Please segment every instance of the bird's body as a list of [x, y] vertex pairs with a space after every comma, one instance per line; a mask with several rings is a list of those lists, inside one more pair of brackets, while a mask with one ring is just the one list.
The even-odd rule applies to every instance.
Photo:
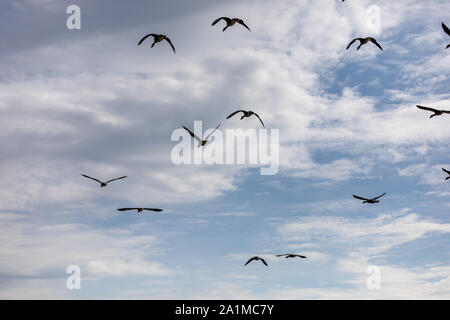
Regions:
[[362, 204], [363, 203], [368, 203], [372, 204], [380, 202], [379, 201], [378, 199], [385, 195], [387, 193], [383, 193], [383, 194], [377, 197], [373, 198], [370, 199], [361, 197], [356, 195], [353, 195], [354, 198], [361, 200], [363, 200]]
[[219, 17], [221, 18], [217, 18], [212, 24], [213, 27], [218, 21], [223, 20], [226, 22], [226, 26], [223, 28], [223, 32], [224, 31], [229, 27], [233, 26], [235, 23], [238, 23], [242, 25], [250, 31], [251, 31], [249, 27], [245, 24], [243, 20], [239, 18], [233, 18], [223, 17]]
[[259, 116], [259, 115], [253, 112], [254, 111], [237, 110], [229, 115], [226, 119], [228, 119], [232, 117], [236, 114], [240, 112], [244, 113], [243, 114], [240, 119], [241, 120], [245, 118], [252, 117], [250, 116], [255, 115], [259, 120], [262, 124], [265, 129], [265, 126], [263, 122]]
[[144, 40], [151, 36], [154, 38], [154, 42], [152, 43], [151, 48], [153, 48], [155, 44], [164, 40], [166, 40], [170, 45], [175, 53], [176, 53], [175, 48], [172, 43], [170, 39], [165, 35], [161, 34], [155, 34], [151, 33], [146, 35], [138, 42], [138, 46], [141, 45]]
[[280, 254], [275, 256], [280, 257], [285, 256], [285, 258], [293, 258], [297, 257], [301, 258], [305, 258], [307, 257], [302, 255], [296, 254], [291, 253], [289, 254]]
[[450, 114], [450, 111], [444, 110], [440, 110], [428, 107], [417, 105], [415, 106], [418, 108], [427, 111], [434, 112], [434, 114], [430, 116], [430, 119], [436, 116], [439, 116], [445, 114]]
[[218, 129], [221, 124], [220, 122], [219, 125], [203, 140], [201, 139], [191, 131], [187, 128], [184, 125], [183, 127], [191, 136], [193, 138], [198, 142], [198, 147], [200, 147], [204, 146], [208, 142], [208, 138]]
[[443, 168], [442, 169], [443, 171], [448, 174], [448, 177], [445, 178], [445, 180], [449, 180], [450, 178], [450, 171]]
[[261, 261], [264, 265], [268, 266], [268, 265], [264, 259], [260, 257], [256, 256], [255, 256], [251, 258], [243, 265], [245, 266], [251, 262], [252, 261]]
[[357, 51], [362, 47], [360, 46], [367, 44], [368, 42], [372, 42], [374, 44], [382, 51], [383, 51], [383, 48], [381, 46], [374, 38], [370, 37], [365, 37], [367, 38], [356, 38], [351, 41], [348, 45], [346, 49], [348, 50], [355, 41], [359, 41], [360, 43], [358, 47], [357, 46]]
[[123, 176], [118, 178], [112, 179], [105, 182], [99, 180], [95, 178], [88, 176], [84, 174], [81, 174], [82, 176], [93, 180], [98, 182], [99, 184], [100, 182], [100, 187], [106, 187], [108, 183], [112, 182], [113, 181], [126, 178], [128, 176]]
[[[450, 30], [442, 21], [442, 27], [445, 33], [449, 36], [450, 36]], [[450, 46], [450, 44], [448, 44], [446, 48], [447, 50]]]
[[156, 212], [160, 212], [164, 210], [161, 209], [155, 208], [120, 208], [116, 210], [121, 211], [137, 210], [138, 213], [142, 213], [145, 210]]

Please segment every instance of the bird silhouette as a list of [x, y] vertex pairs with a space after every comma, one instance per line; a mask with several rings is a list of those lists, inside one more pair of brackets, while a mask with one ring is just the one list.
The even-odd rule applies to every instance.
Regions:
[[163, 211], [162, 209], [154, 208], [120, 208], [116, 210], [121, 211], [137, 210], [138, 213], [142, 213], [144, 209], [145, 210], [156, 212], [160, 212]]
[[445, 178], [445, 180], [449, 180], [450, 178], [450, 171], [446, 170], [447, 169], [442, 168], [443, 171], [448, 174], [448, 177]]
[[[450, 36], [450, 30], [442, 21], [442, 27], [445, 33]], [[450, 46], [450, 44], [448, 44], [446, 48], [447, 50]]]
[[366, 38], [356, 38], [351, 41], [348, 45], [346, 49], [348, 50], [353, 43], [358, 40], [360, 43], [358, 47], [357, 46], [357, 51], [359, 50], [361, 46], [369, 42], [371, 42], [377, 46], [382, 52], [383, 50], [383, 49], [379, 43], [373, 38], [372, 37], [368, 37]]
[[99, 180], [95, 178], [88, 176], [84, 174], [81, 174], [82, 176], [93, 180], [98, 182], [99, 184], [100, 182], [100, 187], [106, 187], [108, 183], [112, 182], [113, 181], [126, 178], [128, 176], [124, 176], [109, 180], [105, 182]]
[[221, 124], [220, 122], [219, 125], [203, 140], [201, 139], [191, 131], [187, 128], [184, 125], [183, 128], [187, 131], [188, 131], [192, 138], [193, 137], [198, 143], [198, 147], [202, 147], [203, 146], [208, 142], [208, 138], [218, 129]]
[[430, 119], [436, 116], [439, 116], [445, 114], [450, 114], [450, 111], [444, 110], [440, 110], [428, 107], [417, 105], [416, 106], [416, 107], [423, 110], [428, 111], [434, 112], [434, 114], [429, 117]]
[[263, 122], [259, 116], [259, 115], [253, 112], [254, 111], [237, 110], [229, 115], [226, 119], [230, 119], [232, 117], [236, 114], [240, 112], [244, 113], [243, 114], [240, 120], [244, 119], [242, 118], [247, 118], [253, 115], [255, 115], [259, 120], [262, 124], [265, 129], [265, 126]]
[[290, 253], [291, 254], [282, 254], [276, 255], [276, 257], [280, 257], [285, 256], [285, 258], [293, 258], [297, 257], [302, 258], [306, 258], [306, 256]]
[[228, 27], [232, 26], [236, 23], [238, 23], [242, 25], [250, 31], [251, 31], [249, 27], [246, 25], [242, 19], [237, 18], [219, 17], [221, 18], [217, 18], [212, 24], [212, 26], [213, 26], [219, 21], [223, 19], [226, 23], [226, 25], [223, 29], [224, 32]]
[[256, 256], [255, 256], [251, 258], [243, 265], [245, 266], [251, 262], [252, 261], [261, 261], [264, 265], [268, 266], [268, 265], [264, 259], [260, 257]]
[[151, 48], [153, 48], [155, 44], [164, 40], [165, 40], [169, 43], [172, 48], [174, 53], [176, 54], [175, 48], [172, 43], [170, 39], [165, 35], [161, 34], [155, 34], [151, 33], [146, 35], [138, 42], [138, 46], [141, 45], [144, 40], [151, 36], [154, 38], [154, 42], [152, 43]]
[[383, 194], [377, 197], [369, 199], [355, 195], [352, 196], [355, 198], [361, 200], [363, 200], [362, 204], [363, 203], [372, 203], [370, 204], [378, 203], [379, 201], [378, 199], [385, 195], [387, 193], [383, 193]]

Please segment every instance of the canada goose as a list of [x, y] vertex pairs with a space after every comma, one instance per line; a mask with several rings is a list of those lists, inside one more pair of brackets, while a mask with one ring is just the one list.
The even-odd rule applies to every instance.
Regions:
[[222, 20], [221, 19], [225, 20], [227, 25], [223, 28], [223, 31], [225, 31], [228, 27], [233, 26], [236, 22], [242, 25], [250, 31], [251, 31], [249, 27], [245, 24], [243, 20], [238, 18], [231, 18], [233, 19], [226, 17], [219, 17], [221, 18], [217, 18], [212, 24], [213, 27], [218, 21]]
[[255, 113], [252, 111], [238, 110], [229, 115], [226, 119], [228, 119], [235, 115], [236, 114], [240, 112], [244, 113], [243, 114], [241, 117], [241, 120], [246, 117], [250, 117], [250, 116], [254, 115], [259, 119], [265, 129], [265, 126], [263, 122], [259, 116], [259, 115]]
[[297, 257], [302, 258], [306, 258], [306, 256], [296, 254], [290, 253], [292, 254], [282, 254], [276, 255], [276, 257], [280, 257], [285, 256], [285, 258], [293, 258]]
[[361, 200], [363, 200], [362, 204], [363, 203], [372, 203], [370, 204], [378, 203], [379, 201], [378, 199], [385, 195], [387, 193], [383, 193], [383, 194], [377, 197], [370, 199], [364, 198], [359, 196], [353, 195], [354, 198]]
[[[445, 33], [450, 36], [450, 30], [442, 21], [442, 27]], [[446, 48], [447, 50], [450, 46], [450, 44], [448, 44]]]
[[162, 209], [154, 208], [120, 208], [116, 210], [121, 211], [137, 210], [138, 213], [142, 213], [143, 210], [153, 211], [155, 212], [159, 212], [163, 211]]
[[183, 126], [183, 128], [187, 131], [188, 131], [192, 138], [193, 137], [198, 143], [198, 147], [202, 147], [203, 146], [208, 142], [208, 138], [218, 129], [221, 124], [220, 122], [219, 125], [203, 140], [201, 139], [191, 131], [187, 128]]
[[254, 260], [257, 261], [259, 260], [263, 262], [261, 263], [264, 263], [264, 265], [268, 266], [268, 265], [264, 259], [257, 256], [251, 258], [243, 265], [245, 266], [250, 263], [250, 262]]
[[176, 53], [175, 48], [172, 43], [170, 39], [165, 35], [161, 34], [156, 34], [150, 33], [152, 34], [148, 34], [145, 36], [139, 41], [138, 46], [147, 38], [150, 36], [151, 36], [154, 38], [154, 42], [152, 43], [151, 48], [157, 43], [163, 41], [161, 40], [165, 40], [169, 43], [173, 50], [176, 55]]
[[450, 178], [450, 171], [446, 170], [447, 169], [442, 168], [443, 171], [448, 174], [448, 177], [445, 178], [445, 180], [449, 180]]
[[95, 178], [82, 174], [81, 174], [82, 176], [93, 180], [98, 182], [99, 184], [100, 182], [100, 187], [106, 187], [108, 183], [112, 182], [113, 181], [126, 178], [128, 176], [123, 176], [118, 178], [112, 179], [105, 182], [99, 180]]
[[443, 115], [444, 113], [449, 114], [450, 114], [450, 111], [444, 110], [439, 110], [432, 108], [427, 107], [418, 105], [416, 105], [416, 107], [423, 110], [428, 111], [434, 112], [434, 114], [429, 117], [430, 119], [434, 117], [435, 116]]
[[358, 40], [360, 43], [361, 44], [357, 47], [357, 51], [359, 50], [361, 46], [369, 42], [369, 41], [373, 43], [383, 51], [383, 49], [379, 43], [373, 38], [372, 37], [369, 37], [365, 38], [356, 38], [352, 40], [349, 44], [346, 49], [348, 50], [353, 43]]

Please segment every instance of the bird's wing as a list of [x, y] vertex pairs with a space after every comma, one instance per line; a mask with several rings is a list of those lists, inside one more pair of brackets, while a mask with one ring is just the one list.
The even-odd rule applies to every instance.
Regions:
[[428, 111], [435, 112], [438, 110], [431, 108], [423, 106], [417, 105], [416, 106], [417, 108]]
[[126, 178], [128, 176], [123, 176], [121, 177], [120, 177], [106, 181], [108, 182], [105, 183], [109, 183], [113, 181]]
[[448, 44], [446, 48], [447, 50], [450, 46], [450, 44]]
[[368, 200], [369, 200], [369, 199], [358, 196], [357, 195], [353, 195], [354, 198], [361, 200], [366, 200], [364, 201]]
[[249, 27], [245, 24], [243, 20], [237, 20], [238, 23], [242, 25], [250, 31], [251, 31]]
[[376, 200], [384, 196], [386, 193], [383, 193], [383, 194], [379, 196], [372, 199], [370, 200]]
[[220, 122], [219, 124], [205, 139], [206, 142], [210, 136], [218, 129], [221, 124]]
[[232, 113], [228, 116], [227, 117], [226, 119], [228, 119], [235, 115], [236, 114], [240, 112], [243, 112], [245, 115], [245, 111], [243, 110], [238, 110]]
[[99, 182], [101, 185], [103, 182], [95, 178], [82, 174], [81, 173], [82, 176], [93, 180]]
[[249, 259], [244, 265], [245, 266], [251, 262], [252, 261], [256, 259], [256, 257], [253, 257]]
[[443, 168], [441, 169], [448, 174], [450, 174], [450, 171], [447, 170]]
[[265, 126], [262, 120], [261, 119], [258, 114], [254, 113], [255, 116], [259, 119], [265, 129]]
[[446, 34], [447, 33], [450, 37], [450, 29], [443, 23], [442, 22], [442, 27]]
[[268, 265], [264, 259], [262, 258], [260, 258], [263, 263], [267, 266], [268, 266]]
[[440, 110], [441, 112], [446, 114], [450, 114], [450, 111], [446, 110]]
[[218, 21], [220, 21], [222, 19], [224, 19], [228, 24], [231, 20], [231, 19], [227, 17], [222, 17], [218, 18], [215, 20], [214, 21], [212, 24], [213, 27]]
[[164, 211], [162, 209], [154, 208], [142, 208], [145, 210], [157, 212], [159, 212]]
[[176, 55], [176, 53], [175, 48], [172, 43], [170, 39], [166, 37], [165, 40], [169, 43], [173, 50]]
[[183, 126], [184, 129], [188, 131], [191, 136], [192, 137], [199, 143], [200, 143], [201, 145], [202, 141], [200, 138], [187, 128]]
[[120, 208], [116, 210], [121, 211], [125, 211], [132, 210], [136, 210], [139, 208]]
[[352, 40], [348, 45], [346, 49], [348, 50], [354, 42], [361, 39], [362, 38], [356, 38]]
[[381, 51], [383, 51], [383, 49], [380, 44], [375, 40], [377, 39], [371, 38], [370, 37], [370, 41], [375, 44], [378, 48], [380, 48]]
[[157, 35], [152, 33], [150, 34], [148, 34], [143, 37], [138, 43], [138, 46], [146, 39], [150, 36], [154, 37], [154, 39]]
[[302, 258], [306, 258], [306, 256], [296, 254], [295, 256]]
[[280, 255], [276, 255], [276, 257], [286, 256], [289, 254], [278, 254]]

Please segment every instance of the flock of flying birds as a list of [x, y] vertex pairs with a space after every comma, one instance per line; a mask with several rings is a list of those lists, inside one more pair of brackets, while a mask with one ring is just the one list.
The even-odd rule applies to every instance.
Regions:
[[[151, 33], [146, 35], [138, 41], [138, 46], [142, 44], [148, 37], [153, 37], [153, 42], [150, 48], [153, 48], [155, 44], [165, 40], [169, 43], [175, 55], [176, 53], [176, 49], [170, 39], [165, 34], [159, 34]], [[216, 25], [219, 21], [223, 20], [226, 24], [222, 31], [224, 32], [226, 29], [238, 23], [250, 31], [250, 28], [245, 24], [243, 20], [239, 18], [220, 17], [212, 22], [212, 26]], [[384, 48], [372, 37], [367, 37], [365, 38], [355, 38], [349, 43], [346, 49], [348, 50], [354, 42], [359, 41], [359, 45], [356, 50], [358, 51], [362, 46], [370, 42], [377, 46], [382, 52]], [[198, 144], [198, 148], [205, 146], [208, 142], [208, 138], [220, 127], [221, 123], [204, 139], [200, 138], [187, 128], [183, 126], [183, 127]], [[237, 110], [229, 115], [226, 119], [229, 119], [238, 113], [242, 113], [240, 120], [253, 116], [256, 116], [259, 120], [264, 128], [266, 127], [258, 114], [250, 110]], [[441, 110], [423, 106], [417, 105], [419, 109], [432, 112], [431, 118], [445, 114], [450, 114], [450, 111], [446, 110]], [[134, 208], [119, 208], [118, 211], [126, 211], [135, 210], [139, 213], [141, 213], [145, 210], [155, 212], [160, 212], [164, 210], [157, 208], [152, 208], [136, 207]], [[367, 198], [356, 195], [353, 195], [353, 197], [366, 203], [371, 204], [379, 203], [379, 199], [387, 193], [383, 193], [382, 195], [372, 198]], [[82, 174], [83, 177], [88, 178], [100, 183], [100, 187], [106, 187], [110, 182], [126, 178], [128, 176], [124, 176], [104, 181], [102, 181], [84, 174]], [[306, 258], [306, 256], [292, 253], [275, 255], [276, 257], [295, 258]], [[267, 262], [262, 258], [258, 256], [254, 256], [247, 261], [244, 265], [245, 266], [253, 261], [260, 261], [266, 266], [268, 266]], [[442, 27], [445, 33], [450, 36], [450, 31], [446, 25], [442, 22]], [[450, 171], [443, 168], [441, 169], [449, 175], [444, 180], [450, 180]], [[449, 43], [446, 48], [447, 50], [450, 46]]]

